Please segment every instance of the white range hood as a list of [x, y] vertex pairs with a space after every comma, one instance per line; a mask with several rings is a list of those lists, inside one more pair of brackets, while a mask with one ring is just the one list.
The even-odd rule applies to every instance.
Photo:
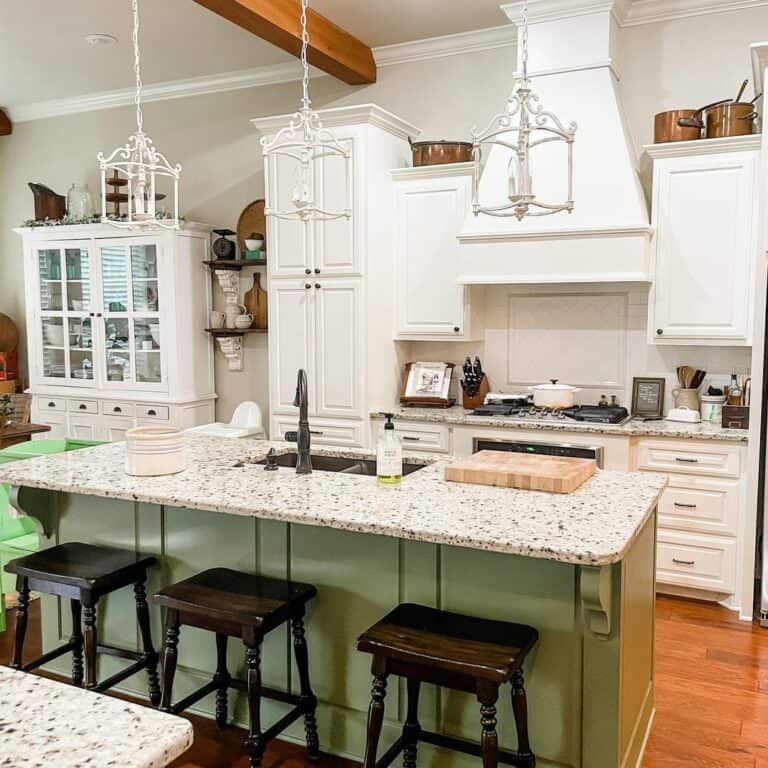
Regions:
[[[533, 91], [538, 94], [544, 108], [555, 113], [565, 124], [576, 121], [578, 126], [574, 148], [574, 212], [518, 219], [469, 214], [459, 235], [459, 284], [613, 282], [643, 282], [651, 280], [650, 241], [652, 232], [645, 199], [638, 177], [635, 155], [618, 92], [617, 56], [620, 52], [619, 10], [613, 0], [530, 0], [529, 63]], [[560, 152], [564, 146], [549, 145], [533, 156], [533, 190], [550, 202], [565, 200], [566, 165]], [[494, 146], [488, 154], [480, 181], [481, 204], [500, 204], [507, 186], [508, 150]], [[522, 1], [501, 6], [513, 23], [520, 25]]]

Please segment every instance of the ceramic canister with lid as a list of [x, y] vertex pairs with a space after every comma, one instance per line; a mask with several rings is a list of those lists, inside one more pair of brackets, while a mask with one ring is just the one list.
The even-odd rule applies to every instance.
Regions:
[[128, 475], [145, 477], [175, 474], [186, 469], [186, 458], [184, 448], [184, 440], [182, 431], [174, 427], [156, 426], [141, 426], [126, 431], [126, 461], [125, 470]]
[[721, 395], [717, 396], [709, 395], [700, 395], [700, 409], [702, 421], [721, 423], [723, 406], [726, 401], [726, 397]]

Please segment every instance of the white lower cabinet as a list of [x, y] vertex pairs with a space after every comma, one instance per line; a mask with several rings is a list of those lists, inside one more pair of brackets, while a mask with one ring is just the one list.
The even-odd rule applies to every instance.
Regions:
[[692, 533], [686, 533], [660, 528], [657, 537], [657, 581], [662, 584], [672, 585], [710, 592], [730, 594], [734, 591], [736, 580], [736, 539]]
[[[450, 431], [448, 425], [429, 424], [418, 422], [407, 422], [399, 420], [396, 423], [396, 433], [400, 440], [405, 451], [449, 453], [451, 448]], [[374, 432], [374, 446], [384, 431], [384, 421], [377, 420], [373, 422]]]

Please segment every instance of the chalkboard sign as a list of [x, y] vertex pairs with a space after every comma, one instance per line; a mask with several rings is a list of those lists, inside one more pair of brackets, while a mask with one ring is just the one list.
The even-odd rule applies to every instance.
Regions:
[[634, 377], [633, 382], [632, 415], [661, 417], [663, 415], [665, 386], [665, 378], [642, 378]]

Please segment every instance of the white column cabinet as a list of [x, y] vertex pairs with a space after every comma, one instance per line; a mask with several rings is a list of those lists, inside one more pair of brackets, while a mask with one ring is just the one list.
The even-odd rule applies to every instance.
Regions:
[[[351, 151], [351, 164], [339, 157], [325, 157], [314, 178], [316, 200], [327, 210], [343, 210], [350, 203], [346, 190], [347, 171], [351, 173], [351, 217], [307, 224], [270, 217], [267, 223], [269, 282], [270, 431], [272, 439], [281, 439], [286, 431], [296, 429], [297, 409], [293, 406], [298, 368], [304, 368], [308, 373], [310, 421], [314, 443], [344, 447], [368, 445], [367, 411], [389, 409], [397, 396], [400, 373], [392, 335], [394, 282], [393, 247], [394, 200], [391, 191], [390, 169], [405, 166], [410, 154], [407, 138], [418, 134], [417, 128], [371, 104], [321, 111], [322, 124]], [[297, 173], [292, 161], [266, 157], [266, 197], [269, 208], [285, 208], [290, 202]], [[289, 115], [253, 120], [254, 125], [268, 137], [288, 123]]]
[[120, 230], [105, 224], [26, 228], [15, 230], [23, 237], [30, 379], [33, 421], [51, 425], [58, 435], [100, 440], [122, 439], [143, 407], [155, 411], [158, 420], [183, 427], [214, 420], [213, 349], [205, 332], [211, 287], [203, 261], [208, 257], [210, 229], [190, 222], [180, 230]]
[[649, 338], [652, 343], [747, 346], [751, 344], [753, 291], [758, 228], [757, 224], [759, 135], [651, 146], [646, 149], [654, 159], [652, 220], [655, 230], [655, 277], [649, 304]]
[[395, 183], [396, 213], [395, 261], [396, 267], [396, 318], [395, 338], [400, 339], [444, 339], [467, 340], [471, 332], [469, 325], [468, 287], [457, 284], [458, 268], [458, 242], [456, 238], [468, 211], [471, 195], [472, 168], [470, 164], [396, 170], [392, 173]]

